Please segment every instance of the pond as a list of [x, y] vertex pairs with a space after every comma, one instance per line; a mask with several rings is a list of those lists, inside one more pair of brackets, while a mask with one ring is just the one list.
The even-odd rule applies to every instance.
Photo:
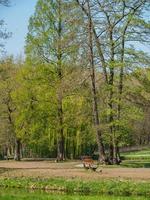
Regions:
[[0, 200], [148, 200], [148, 198], [142, 197], [138, 197], [134, 196], [130, 197], [122, 197], [108, 196], [102, 195], [104, 196], [89, 196], [91, 195], [85, 196], [84, 194], [84, 196], [77, 194], [79, 195], [69, 195], [57, 193], [50, 193], [39, 191], [31, 191], [19, 189], [6, 189], [0, 188]]

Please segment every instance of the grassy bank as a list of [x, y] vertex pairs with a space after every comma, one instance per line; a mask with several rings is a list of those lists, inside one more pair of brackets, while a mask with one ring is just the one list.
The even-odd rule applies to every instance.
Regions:
[[90, 181], [69, 180], [61, 179], [41, 179], [33, 178], [35, 179], [25, 178], [12, 178], [14, 179], [7, 178], [4, 178], [0, 179], [0, 187], [7, 188], [13, 188], [34, 189], [49, 191], [58, 191], [63, 192], [69, 194], [77, 193], [78, 194], [82, 193], [83, 194], [93, 194], [97, 195], [102, 194], [106, 194], [118, 196], [129, 196], [133, 195], [140, 196], [150, 196], [150, 189], [149, 191], [150, 186], [150, 182], [136, 182], [125, 180], [110, 180]]
[[32, 191], [32, 192], [28, 190], [14, 189], [4, 189], [1, 191], [0, 189], [0, 199], [3, 200], [40, 200], [96, 200], [94, 199], [99, 200], [148, 200], [148, 198], [146, 197], [140, 197], [134, 196], [126, 197], [105, 195], [80, 195], [78, 194], [70, 195], [55, 193], [47, 193], [44, 191]]

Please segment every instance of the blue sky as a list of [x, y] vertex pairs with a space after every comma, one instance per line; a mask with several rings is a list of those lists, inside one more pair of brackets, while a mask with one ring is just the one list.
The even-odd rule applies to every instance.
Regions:
[[0, 19], [4, 19], [6, 24], [7, 30], [11, 32], [12, 32], [12, 37], [8, 40], [5, 43], [5, 48], [8, 54], [12, 54], [16, 56], [24, 53], [25, 38], [28, 30], [28, 22], [29, 18], [34, 12], [34, 10], [37, 0], [10, 0], [11, 2], [11, 6], [9, 7], [0, 6]]

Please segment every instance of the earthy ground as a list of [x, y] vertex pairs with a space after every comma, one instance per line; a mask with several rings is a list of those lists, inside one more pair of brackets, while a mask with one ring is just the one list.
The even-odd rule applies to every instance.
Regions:
[[80, 166], [82, 161], [76, 162], [54, 163], [49, 161], [33, 162], [32, 161], [28, 162], [23, 161], [19, 162], [11, 161], [0, 161], [0, 177], [33, 177], [52, 178], [56, 177], [69, 178], [75, 178], [92, 180], [95, 179], [118, 178], [123, 178], [141, 180], [150, 180], [150, 167], [149, 169], [143, 168], [110, 168], [102, 167], [102, 172], [98, 171], [94, 172], [84, 169]]

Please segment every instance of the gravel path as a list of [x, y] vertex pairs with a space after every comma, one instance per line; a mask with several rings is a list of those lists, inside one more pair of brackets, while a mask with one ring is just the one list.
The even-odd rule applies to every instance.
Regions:
[[27, 162], [21, 161], [22, 162], [8, 161], [0, 161], [0, 177], [29, 177], [52, 178], [56, 177], [69, 178], [75, 178], [92, 180], [95, 179], [118, 178], [120, 179], [123, 178], [141, 180], [150, 180], [150, 168], [108, 168], [102, 167], [102, 172], [94, 172], [87, 170], [86, 170], [81, 167], [81, 162], [74, 162], [56, 163], [48, 161], [35, 162], [29, 161], [31, 162]]

